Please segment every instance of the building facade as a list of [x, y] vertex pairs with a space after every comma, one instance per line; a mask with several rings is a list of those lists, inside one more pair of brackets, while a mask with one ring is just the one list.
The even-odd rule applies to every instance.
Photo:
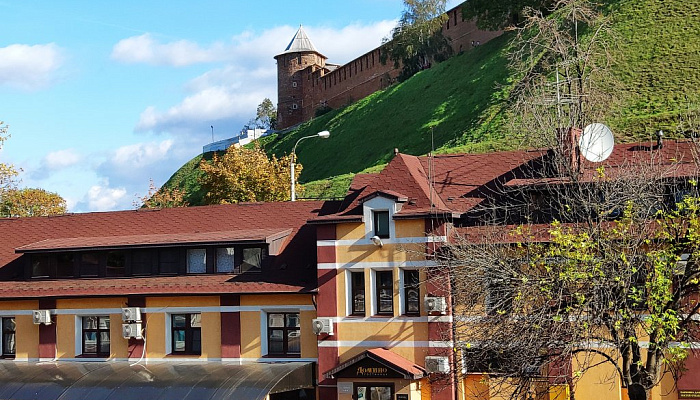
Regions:
[[[301, 26], [283, 52], [276, 56], [278, 76], [278, 112], [277, 129], [285, 129], [313, 118], [319, 109], [329, 108], [336, 109], [352, 103], [388, 86], [394, 82], [399, 72], [390, 61], [385, 64], [381, 63], [382, 47], [374, 49], [343, 65], [331, 64], [325, 56], [316, 49], [304, 30]], [[477, 29], [475, 22], [464, 20], [460, 5], [446, 12], [447, 18], [442, 31], [449, 42], [455, 54], [467, 51], [500, 35], [501, 31], [486, 31]]]
[[[479, 239], [485, 218], [482, 209], [503, 209], [495, 189], [525, 184], [524, 166], [546, 165], [551, 151], [514, 151], [485, 154], [459, 154], [419, 157], [398, 153], [380, 174], [357, 175], [343, 201], [240, 204], [156, 210], [144, 210], [0, 220], [0, 313], [3, 329], [0, 399], [141, 399], [147, 397], [181, 399], [360, 399], [399, 400], [440, 399], [479, 400], [507, 398], [506, 392], [492, 383], [493, 370], [474, 368], [469, 346], [455, 337], [456, 321], [464, 316], [452, 309], [452, 279], [437, 267], [433, 255], [458, 235]], [[698, 172], [687, 158], [694, 150], [689, 141], [658, 148], [641, 144], [617, 146], [609, 164], [612, 169], [632, 154], [657, 156], [671, 164], [680, 161], [677, 177], [690, 177]], [[610, 364], [603, 363], [586, 372], [576, 383], [576, 398], [625, 399], [626, 391]], [[691, 354], [685, 374], [676, 382], [667, 374], [652, 395], [655, 400], [699, 397], [700, 364]], [[570, 387], [552, 378], [553, 371], [538, 371], [539, 377], [531, 395], [538, 399], [567, 399]], [[574, 359], [565, 371], [577, 370]]]

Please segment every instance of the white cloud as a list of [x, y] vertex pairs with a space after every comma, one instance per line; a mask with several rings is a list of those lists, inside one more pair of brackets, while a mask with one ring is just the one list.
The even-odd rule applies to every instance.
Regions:
[[160, 43], [152, 38], [151, 34], [142, 34], [144, 35], [130, 37], [119, 41], [113, 48], [111, 56], [114, 60], [129, 64], [142, 63], [154, 65], [185, 66], [200, 63], [222, 60], [226, 57], [224, 46], [219, 43], [214, 43], [209, 48], [204, 48], [193, 42], [185, 40], [181, 40], [168, 43]]
[[127, 192], [125, 188], [110, 188], [107, 180], [101, 184], [91, 186], [86, 196], [87, 197], [86, 201], [90, 211], [108, 211], [123, 208], [123, 203], [126, 198]]
[[69, 167], [74, 165], [80, 162], [82, 158], [80, 154], [76, 150], [72, 149], [67, 149], [63, 150], [60, 150], [47, 154], [44, 160], [46, 166], [51, 169], [61, 169]]
[[47, 178], [52, 174], [76, 165], [82, 161], [82, 157], [75, 149], [65, 149], [48, 153], [41, 161], [39, 167], [34, 170], [29, 171], [29, 178], [36, 180], [42, 180]]
[[119, 147], [114, 153], [110, 161], [118, 167], [125, 168], [140, 168], [157, 163], [165, 158], [173, 143], [172, 140], [166, 140], [159, 143], [154, 142], [148, 143], [141, 143]]
[[56, 71], [62, 66], [63, 58], [62, 49], [54, 43], [35, 45], [15, 44], [5, 47], [0, 48], [0, 85], [3, 84], [27, 90], [34, 90], [42, 88], [50, 84], [56, 77]]
[[[218, 139], [233, 136], [249, 120], [254, 117], [257, 105], [266, 97], [276, 102], [276, 67], [274, 56], [282, 52], [298, 28], [289, 26], [282, 26], [266, 30], [259, 34], [247, 31], [233, 37], [228, 44], [222, 46], [216, 45], [206, 49], [196, 48], [211, 55], [212, 60], [218, 57], [226, 61], [225, 65], [202, 74], [184, 85], [186, 95], [181, 102], [164, 110], [151, 106], [142, 112], [135, 128], [139, 132], [171, 133], [185, 137], [191, 137], [198, 133], [203, 139], [210, 126], [214, 126]], [[345, 63], [379, 46], [383, 37], [388, 35], [396, 21], [381, 21], [370, 25], [355, 24], [339, 29], [320, 27], [304, 27], [317, 49], [335, 63]], [[133, 45], [136, 53], [143, 51], [144, 55], [133, 56], [133, 59], [149, 60], [158, 53], [159, 46], [174, 46], [177, 42], [161, 45], [156, 43], [148, 36], [138, 36], [141, 45]], [[161, 63], [168, 58], [161, 53]], [[119, 43], [116, 48], [133, 37]]]

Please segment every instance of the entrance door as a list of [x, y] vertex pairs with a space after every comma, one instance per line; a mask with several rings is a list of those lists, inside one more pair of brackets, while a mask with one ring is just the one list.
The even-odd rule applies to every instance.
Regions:
[[369, 383], [365, 384], [361, 383], [359, 384], [355, 384], [355, 389], [354, 398], [357, 400], [393, 400], [393, 384]]

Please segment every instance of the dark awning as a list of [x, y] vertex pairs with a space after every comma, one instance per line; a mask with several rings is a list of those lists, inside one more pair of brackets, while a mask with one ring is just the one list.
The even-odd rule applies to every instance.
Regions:
[[162, 362], [134, 365], [124, 362], [72, 362], [38, 363], [0, 362], [0, 399], [25, 400], [84, 400], [143, 400], [185, 399], [189, 400], [210, 399], [264, 399], [267, 395], [313, 387], [314, 375], [313, 363], [255, 363], [239, 365], [216, 362], [200, 362], [184, 363]]

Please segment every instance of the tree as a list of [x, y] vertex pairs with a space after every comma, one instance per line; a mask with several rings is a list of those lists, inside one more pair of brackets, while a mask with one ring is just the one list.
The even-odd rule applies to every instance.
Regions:
[[67, 212], [67, 207], [66, 202], [59, 194], [36, 188], [25, 188], [23, 189], [10, 189], [5, 191], [0, 197], [0, 216], [5, 217], [29, 217], [59, 215]]
[[[270, 159], [258, 143], [254, 143], [253, 148], [231, 146], [221, 158], [215, 153], [211, 162], [204, 160], [200, 163], [200, 168], [204, 173], [201, 179], [202, 188], [207, 192], [205, 200], [207, 204], [222, 204], [244, 202], [255, 202], [284, 201], [290, 199], [290, 157], [286, 156], [278, 159], [273, 155]], [[301, 165], [296, 164], [296, 179], [301, 171]]]
[[[0, 163], [0, 198], [4, 192], [14, 186], [15, 179], [18, 174], [18, 172], [13, 165], [4, 163]], [[4, 143], [7, 139], [9, 137], [8, 132], [8, 126], [4, 125], [4, 121], [0, 121], [0, 151]]]
[[500, 1], [484, 0], [470, 0], [462, 5], [463, 16], [467, 19], [476, 19], [478, 27], [482, 29], [490, 29], [497, 30], [517, 26], [523, 22], [524, 13], [529, 9], [536, 10], [545, 14], [553, 4], [553, 0], [504, 0]]
[[392, 59], [395, 68], [401, 67], [400, 80], [407, 79], [419, 71], [428, 67], [433, 62], [439, 62], [448, 58], [452, 51], [450, 44], [442, 33], [442, 27], [447, 18], [445, 11], [446, 0], [404, 0], [404, 10], [398, 24], [392, 31], [391, 36], [383, 40], [382, 62]]
[[186, 207], [190, 204], [185, 200], [186, 191], [178, 188], [164, 188], [166, 187], [157, 188], [152, 179], [150, 179], [148, 192], [145, 196], [140, 198], [134, 205], [137, 208], [167, 208]]
[[[606, 20], [585, 0], [560, 0], [547, 18], [537, 10], [526, 14], [526, 21], [516, 34], [512, 62], [518, 81], [513, 94], [511, 116], [524, 141], [547, 148], [536, 162], [527, 162], [510, 177], [502, 177], [489, 188], [489, 197], [473, 213], [487, 226], [470, 226], [469, 218], [456, 224], [457, 238], [445, 247], [436, 261], [451, 278], [451, 291], [456, 311], [454, 341], [467, 353], [465, 370], [488, 372], [491, 390], [516, 399], [535, 394], [544, 381], [565, 391], [574, 399], [577, 379], [606, 365], [627, 390], [630, 400], [646, 400], [665, 374], [677, 375], [689, 350], [685, 344], [699, 339], [700, 239], [696, 234], [700, 220], [700, 199], [693, 183], [700, 169], [694, 145], [689, 142], [630, 147], [614, 161], [592, 165], [578, 158], [577, 128], [598, 120], [612, 101], [615, 85], [606, 75]], [[518, 183], [505, 185], [513, 177]]]
[[277, 111], [275, 107], [269, 98], [266, 98], [258, 105], [256, 115], [256, 122], [262, 127], [266, 129], [274, 129], [276, 125], [277, 117]]

